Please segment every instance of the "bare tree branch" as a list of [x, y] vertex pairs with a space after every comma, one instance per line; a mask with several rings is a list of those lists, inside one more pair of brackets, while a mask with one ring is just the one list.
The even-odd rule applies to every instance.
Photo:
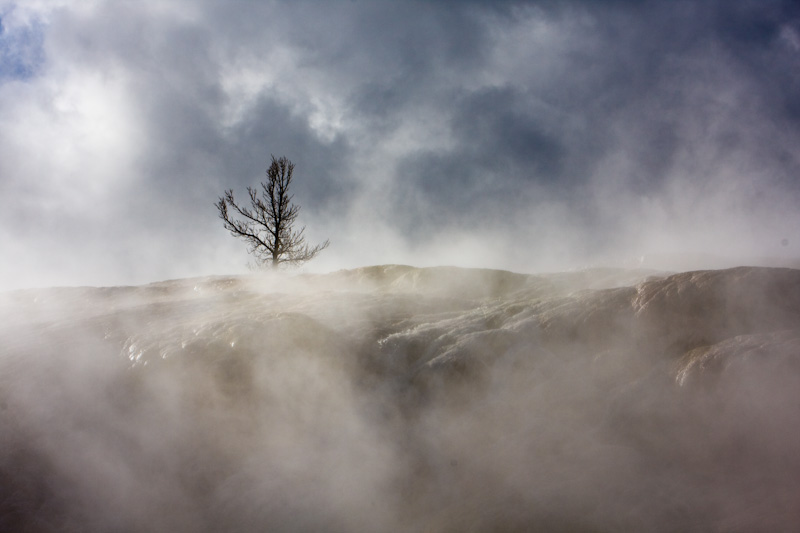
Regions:
[[250, 200], [251, 208], [241, 206], [236, 203], [232, 190], [226, 190], [224, 195], [215, 203], [225, 227], [233, 236], [244, 239], [248, 246], [248, 252], [256, 256], [257, 262], [262, 266], [270, 265], [275, 269], [281, 264], [297, 265], [312, 259], [329, 245], [329, 240], [312, 247], [305, 243], [304, 227], [293, 231], [293, 226], [298, 215], [300, 207], [292, 203], [293, 195], [288, 193], [293, 177], [294, 164], [285, 157], [277, 159], [272, 155], [272, 162], [267, 171], [267, 181], [261, 183], [260, 198], [257, 189], [248, 186], [247, 190]]

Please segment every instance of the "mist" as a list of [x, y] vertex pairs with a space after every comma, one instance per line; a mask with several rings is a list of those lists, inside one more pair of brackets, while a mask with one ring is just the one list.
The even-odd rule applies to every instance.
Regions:
[[[800, 524], [797, 450], [800, 177], [800, 6], [789, 0], [595, 1], [224, 2], [196, 1], [85, 2], [0, 0], [0, 529], [24, 531], [796, 531]], [[249, 271], [246, 247], [226, 232], [213, 205], [228, 188], [239, 194], [262, 181], [271, 156], [289, 158], [296, 166], [292, 192], [309, 242], [332, 242], [322, 255], [298, 270], [274, 275]]]
[[50, 531], [220, 531], [491, 531], [636, 531], [792, 531], [800, 524], [796, 499], [800, 465], [793, 457], [800, 431], [796, 421], [800, 300], [798, 270], [753, 267], [673, 274], [648, 270], [601, 269], [533, 276], [500, 271], [436, 267], [426, 269], [388, 265], [320, 275], [258, 275], [186, 279], [134, 287], [7, 291], [2, 299], [2, 417], [0, 523], [5, 530]]

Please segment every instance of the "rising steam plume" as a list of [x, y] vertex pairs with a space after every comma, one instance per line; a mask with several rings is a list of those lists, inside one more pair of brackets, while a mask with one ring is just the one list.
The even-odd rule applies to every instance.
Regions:
[[749, 268], [679, 273], [602, 269], [536, 276], [489, 270], [381, 266], [322, 275], [217, 277], [179, 280], [134, 287], [42, 289], [10, 292], [0, 295], [0, 529], [7, 531], [610, 531], [792, 531], [800, 527], [800, 426], [796, 417], [800, 396], [800, 270]]

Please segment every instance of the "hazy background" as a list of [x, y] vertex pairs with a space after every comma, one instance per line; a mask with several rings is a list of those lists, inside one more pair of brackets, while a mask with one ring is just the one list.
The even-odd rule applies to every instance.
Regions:
[[604, 264], [629, 264], [645, 254], [702, 253], [742, 260], [759, 257], [791, 258], [800, 254], [800, 4], [787, 0], [428, 2], [172, 1], [0, 1], [0, 289], [67, 284], [131, 284], [185, 276], [244, 272], [248, 258], [243, 244], [226, 234], [212, 205], [227, 187], [241, 193], [262, 180], [271, 154], [288, 156], [296, 165], [295, 198], [312, 244], [330, 237], [331, 247], [306, 268], [318, 271], [380, 263], [455, 264], [531, 272]]

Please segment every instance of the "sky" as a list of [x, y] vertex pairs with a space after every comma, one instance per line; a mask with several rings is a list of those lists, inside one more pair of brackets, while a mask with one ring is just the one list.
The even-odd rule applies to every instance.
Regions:
[[745, 262], [765, 257], [800, 257], [800, 6], [789, 0], [396, 1], [0, 0], [0, 290], [39, 286], [136, 284], [175, 278], [248, 272], [246, 246], [225, 231], [213, 205], [227, 188], [244, 198], [245, 188], [262, 182], [272, 154], [295, 162], [293, 192], [310, 244], [330, 239], [332, 245], [303, 270], [321, 272], [378, 264], [455, 265], [530, 272], [635, 264], [638, 258], [665, 254], [703, 254]]

